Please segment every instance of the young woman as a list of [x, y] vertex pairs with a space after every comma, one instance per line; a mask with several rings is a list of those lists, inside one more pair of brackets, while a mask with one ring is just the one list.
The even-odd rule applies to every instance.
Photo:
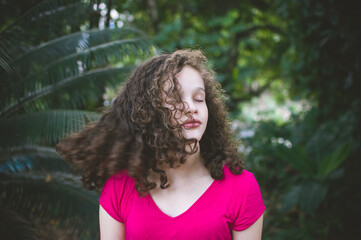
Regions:
[[111, 107], [98, 122], [89, 124], [82, 132], [71, 135], [58, 144], [57, 149], [63, 157], [74, 164], [76, 168], [82, 170], [84, 186], [89, 189], [102, 188], [99, 213], [101, 239], [219, 239], [245, 239], [252, 240], [261, 239], [263, 215], [265, 209], [258, 184], [252, 173], [243, 169], [243, 164], [232, 140], [219, 85], [214, 79], [214, 73], [206, 67], [206, 59], [200, 51], [180, 50], [170, 54], [164, 54], [152, 58], [137, 68], [124, 85]]

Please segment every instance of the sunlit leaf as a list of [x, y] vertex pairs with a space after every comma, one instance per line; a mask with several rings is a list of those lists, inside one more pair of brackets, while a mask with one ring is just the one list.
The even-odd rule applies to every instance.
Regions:
[[332, 152], [322, 159], [321, 163], [319, 165], [318, 171], [321, 176], [323, 177], [327, 177], [330, 173], [338, 168], [347, 158], [349, 154], [351, 149], [351, 145], [347, 142], [341, 145]]

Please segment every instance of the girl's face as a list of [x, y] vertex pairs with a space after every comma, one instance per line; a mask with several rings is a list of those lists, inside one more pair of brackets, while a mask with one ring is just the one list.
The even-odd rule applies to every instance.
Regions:
[[[206, 103], [206, 94], [205, 89], [204, 82], [199, 72], [193, 68], [189, 66], [185, 66], [176, 76], [180, 87], [180, 95], [185, 106], [185, 112], [175, 111], [175, 118], [177, 122], [181, 125], [184, 138], [189, 139], [197, 139], [198, 143], [200, 141], [205, 131], [207, 126], [208, 116], [208, 109]], [[167, 107], [171, 107], [169, 106], [166, 104]]]

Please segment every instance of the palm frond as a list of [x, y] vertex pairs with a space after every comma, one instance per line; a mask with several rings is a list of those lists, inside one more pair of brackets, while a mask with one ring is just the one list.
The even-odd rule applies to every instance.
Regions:
[[139, 61], [157, 53], [153, 43], [141, 32], [130, 27], [118, 29], [95, 30], [78, 32], [85, 27], [84, 22], [90, 20], [89, 13], [94, 13], [91, 9], [92, 0], [44, 0], [0, 33], [0, 208], [13, 210], [25, 219], [40, 220], [38, 227], [48, 226], [70, 230], [72, 236], [76, 236], [80, 239], [99, 239], [98, 222], [98, 193], [85, 190], [81, 185], [80, 177], [72, 174], [67, 164], [55, 151], [53, 147], [62, 138], [72, 132], [77, 132], [90, 122], [98, 120], [99, 115], [91, 112], [74, 110], [58, 110], [82, 108], [87, 103], [100, 100], [106, 86], [114, 86], [120, 83]]
[[105, 68], [89, 71], [79, 76], [71, 77], [64, 79], [56, 84], [52, 84], [30, 93], [25, 97], [17, 99], [13, 104], [0, 111], [0, 116], [4, 116], [9, 115], [20, 107], [24, 107], [26, 112], [33, 112], [48, 109], [54, 101], [58, 108], [75, 108], [78, 106], [82, 106], [86, 99], [90, 97], [97, 98], [101, 97], [104, 91], [105, 86], [110, 86], [114, 87], [125, 79], [134, 67], [132, 66], [124, 66], [126, 67], [111, 68]]
[[62, 138], [66, 135], [72, 132], [76, 132], [83, 128], [88, 123], [98, 119], [99, 115], [95, 113], [85, 111], [73, 110], [53, 110], [51, 111], [46, 111], [26, 114], [10, 118], [4, 118], [0, 119], [0, 144], [2, 149], [16, 146], [29, 145], [42, 145], [53, 146]]
[[[0, 42], [6, 39], [10, 46], [14, 47], [21, 42], [27, 41], [28, 43], [31, 42], [32, 38], [38, 38], [40, 37], [30, 33], [25, 30], [31, 29], [35, 32], [46, 29], [53, 30], [51, 26], [59, 22], [64, 25], [64, 20], [70, 20], [79, 22], [85, 19], [88, 15], [87, 11], [90, 9], [90, 1], [82, 0], [46, 0], [36, 5], [6, 28], [0, 33]], [[42, 41], [47, 40], [43, 38]]]
[[74, 235], [78, 235], [82, 239], [99, 239], [98, 222], [98, 202], [99, 194], [93, 191], [88, 191], [82, 188], [79, 177], [74, 175], [54, 172], [46, 174], [24, 173], [10, 174], [0, 173], [0, 193], [1, 191], [0, 201], [3, 207], [9, 209], [14, 209], [21, 215], [27, 217], [35, 216], [47, 222], [51, 221], [55, 225], [61, 228], [73, 229]]
[[[40, 67], [36, 72], [27, 77], [10, 89], [4, 89], [1, 92], [0, 108], [4, 110], [0, 111], [0, 115], [17, 105], [25, 103], [29, 96], [49, 85], [53, 85], [67, 78], [71, 78], [82, 75], [91, 69], [97, 68], [108, 65], [111, 63], [115, 64], [120, 61], [124, 61], [131, 58], [134, 60], [138, 58], [144, 58], [153, 55], [155, 50], [151, 42], [146, 38], [138, 38], [134, 39], [120, 40], [108, 43], [105, 43], [61, 58], [45, 66]], [[23, 99], [20, 101], [14, 101], [14, 99]]]
[[[6, 78], [12, 77], [15, 75], [16, 75], [17, 70], [15, 66], [14, 60], [7, 54], [4, 46], [0, 42], [0, 69], [3, 69], [1, 70], [0, 71], [1, 75], [0, 76], [2, 75], [2, 78]], [[1, 81], [0, 83], [1, 85]]]
[[35, 240], [39, 240], [37, 232], [33, 224], [25, 219], [16, 212], [8, 209], [5, 209], [1, 208], [0, 211], [0, 234], [2, 238], [2, 239], [13, 240], [20, 239]]
[[[81, 23], [88, 19], [90, 6], [89, 1], [77, 0], [46, 0], [36, 5], [30, 10], [6, 28], [0, 33], [0, 43], [2, 54], [0, 59], [2, 68], [0, 68], [0, 86], [5, 86], [1, 88], [9, 86], [17, 79], [21, 72], [15, 60], [20, 56], [29, 51], [32, 47], [40, 44], [45, 41], [65, 35], [64, 25], [73, 26], [74, 30], [72, 32], [79, 30]], [[10, 65], [11, 74], [9, 74], [9, 63], [14, 62], [13, 66]]]
[[68, 164], [61, 158], [54, 148], [46, 147], [42, 147], [34, 145], [28, 145], [21, 147], [15, 147], [7, 149], [0, 151], [0, 172], [16, 173], [17, 172], [30, 172], [28, 171], [37, 172], [60, 171], [70, 173], [71, 171]]
[[22, 72], [27, 73], [35, 66], [48, 65], [49, 62], [52, 62], [62, 57], [85, 50], [104, 43], [115, 41], [121, 39], [130, 39], [140, 37], [145, 37], [144, 33], [132, 27], [124, 27], [120, 28], [99, 30], [92, 30], [73, 33], [52, 40], [30, 49], [23, 54], [16, 57], [15, 59], [16, 63], [22, 71]]
[[146, 58], [154, 54], [152, 44], [147, 37], [139, 37], [141, 38], [124, 39], [110, 42], [106, 42], [95, 46], [77, 51], [75, 51], [68, 55], [63, 55], [52, 62], [50, 58], [44, 65], [39, 65], [35, 67], [36, 70], [27, 75], [17, 87], [22, 87], [27, 91], [31, 91], [38, 86], [42, 86], [56, 83], [67, 77], [77, 76], [89, 70], [114, 64], [121, 62], [125, 63], [129, 62], [129, 58], [133, 58], [133, 60], [137, 58]]

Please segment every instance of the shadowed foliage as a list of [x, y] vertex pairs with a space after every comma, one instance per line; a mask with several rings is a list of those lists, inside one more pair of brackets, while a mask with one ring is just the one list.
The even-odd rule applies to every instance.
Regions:
[[150, 39], [142, 32], [128, 25], [121, 28], [99, 30], [88, 25], [97, 13], [93, 10], [91, 1], [47, 0], [35, 5], [28, 11], [1, 30], [0, 35], [0, 189], [0, 202], [3, 209], [1, 213], [14, 223], [14, 227], [6, 227], [10, 224], [1, 225], [1, 236], [7, 239], [51, 239], [56, 236], [66, 239], [99, 239], [98, 220], [98, 193], [85, 190], [82, 186], [79, 176], [74, 174], [64, 160], [55, 152], [54, 147], [59, 140], [70, 133], [80, 131], [87, 123], [97, 120], [99, 116], [91, 106], [96, 106], [102, 101], [106, 86], [114, 87], [125, 79], [138, 61], [157, 53]]

